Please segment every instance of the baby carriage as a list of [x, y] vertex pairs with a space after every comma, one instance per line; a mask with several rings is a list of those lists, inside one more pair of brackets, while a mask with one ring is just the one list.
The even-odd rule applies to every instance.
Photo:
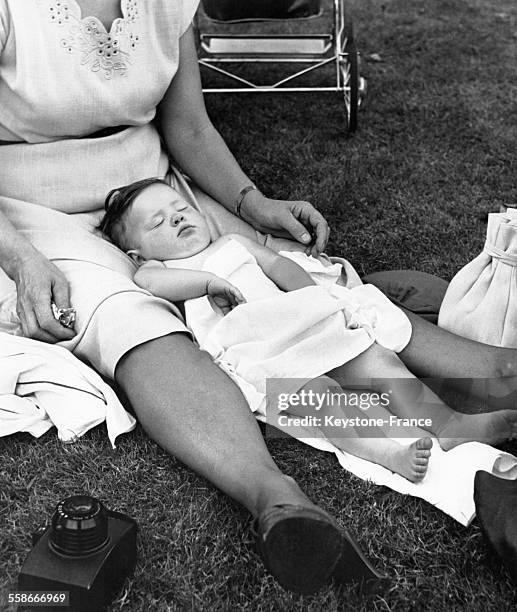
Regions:
[[[229, 84], [224, 87], [209, 86], [202, 88], [205, 93], [239, 93], [308, 92], [313, 91], [337, 92], [343, 97], [345, 110], [346, 128], [350, 133], [356, 131], [358, 110], [364, 90], [364, 80], [359, 76], [358, 55], [354, 41], [352, 23], [345, 10], [344, 0], [202, 0], [196, 19], [199, 64], [210, 71], [224, 77]], [[276, 64], [288, 69], [288, 74], [272, 83], [256, 82], [247, 74], [246, 65], [252, 63], [266, 65]], [[325, 12], [330, 14], [332, 24], [323, 33], [314, 31], [315, 27], [323, 28], [321, 24], [329, 20]], [[306, 82], [317, 70], [325, 82]], [[332, 2], [332, 11], [323, 9]], [[311, 33], [306, 33], [310, 25]]]

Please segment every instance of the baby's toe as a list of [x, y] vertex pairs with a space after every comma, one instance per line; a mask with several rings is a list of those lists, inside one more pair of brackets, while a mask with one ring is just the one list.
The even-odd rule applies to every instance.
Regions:
[[417, 450], [430, 452], [430, 450], [432, 447], [433, 443], [431, 439], [432, 438], [426, 437], [418, 440], [417, 439], [416, 446]]
[[412, 481], [415, 482], [420, 482], [425, 477], [426, 473], [426, 471], [420, 472], [414, 471]]

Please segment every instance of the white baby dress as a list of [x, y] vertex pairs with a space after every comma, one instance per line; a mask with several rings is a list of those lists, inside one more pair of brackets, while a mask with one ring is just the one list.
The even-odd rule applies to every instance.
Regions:
[[[279, 289], [263, 272], [252, 255], [243, 245], [232, 239], [205, 260], [203, 270], [226, 279], [240, 289], [247, 301], [224, 316], [214, 310], [206, 296], [186, 301], [185, 310], [187, 324], [192, 331], [201, 349], [207, 351], [218, 365], [238, 384], [253, 411], [265, 415], [266, 379], [282, 378], [295, 387], [283, 389], [287, 392], [296, 392], [304, 383], [294, 379], [313, 379], [349, 361], [366, 350], [374, 341], [397, 352], [405, 347], [411, 337], [411, 325], [405, 314], [391, 303], [378, 289], [371, 285], [359, 285], [350, 289], [336, 284], [341, 274], [341, 265], [336, 264], [326, 267], [318, 260], [298, 252], [284, 252], [280, 253], [308, 270], [318, 284], [287, 293]], [[166, 267], [178, 267], [178, 261], [164, 262]]]

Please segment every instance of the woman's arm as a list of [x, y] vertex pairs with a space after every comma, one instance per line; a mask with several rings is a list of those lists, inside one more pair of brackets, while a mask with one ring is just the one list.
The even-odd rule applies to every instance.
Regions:
[[271, 249], [267, 247], [260, 245], [246, 237], [238, 234], [229, 234], [223, 238], [235, 240], [239, 242], [254, 256], [265, 275], [277, 285], [281, 289], [287, 292], [292, 291], [308, 286], [316, 284], [310, 276], [303, 268], [293, 261], [280, 255]]
[[180, 40], [180, 60], [178, 70], [159, 107], [159, 116], [162, 134], [169, 150], [175, 160], [186, 173], [206, 192], [231, 211], [236, 212], [234, 202], [242, 189], [252, 183], [240, 167], [222, 138], [209, 119], [204, 102], [193, 33], [190, 27]]
[[[242, 170], [208, 117], [204, 103], [194, 38], [191, 26], [180, 40], [180, 58], [178, 70], [160, 105], [158, 114], [162, 134], [170, 153], [183, 170], [205, 191], [229, 210], [235, 212], [241, 190], [252, 183]], [[257, 190], [246, 192], [240, 208], [241, 217], [263, 232], [292, 236], [298, 241], [310, 246], [314, 253], [322, 251], [328, 239], [328, 226], [322, 215], [307, 202], [274, 200], [265, 197]]]
[[21, 324], [24, 336], [52, 343], [71, 339], [76, 335], [74, 331], [63, 326], [54, 318], [51, 308], [52, 301], [59, 308], [70, 308], [69, 284], [61, 271], [38, 251], [17, 231], [4, 214], [0, 211], [0, 266], [15, 283], [17, 290], [17, 311]]

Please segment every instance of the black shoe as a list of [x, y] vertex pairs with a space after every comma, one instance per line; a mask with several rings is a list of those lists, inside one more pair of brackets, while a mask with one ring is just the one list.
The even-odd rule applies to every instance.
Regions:
[[333, 518], [321, 509], [288, 504], [278, 504], [263, 512], [253, 524], [258, 548], [266, 567], [284, 589], [307, 595], [314, 593], [324, 586], [333, 575], [341, 582], [376, 579], [380, 577], [363, 555], [357, 544], [349, 534], [341, 528]]

